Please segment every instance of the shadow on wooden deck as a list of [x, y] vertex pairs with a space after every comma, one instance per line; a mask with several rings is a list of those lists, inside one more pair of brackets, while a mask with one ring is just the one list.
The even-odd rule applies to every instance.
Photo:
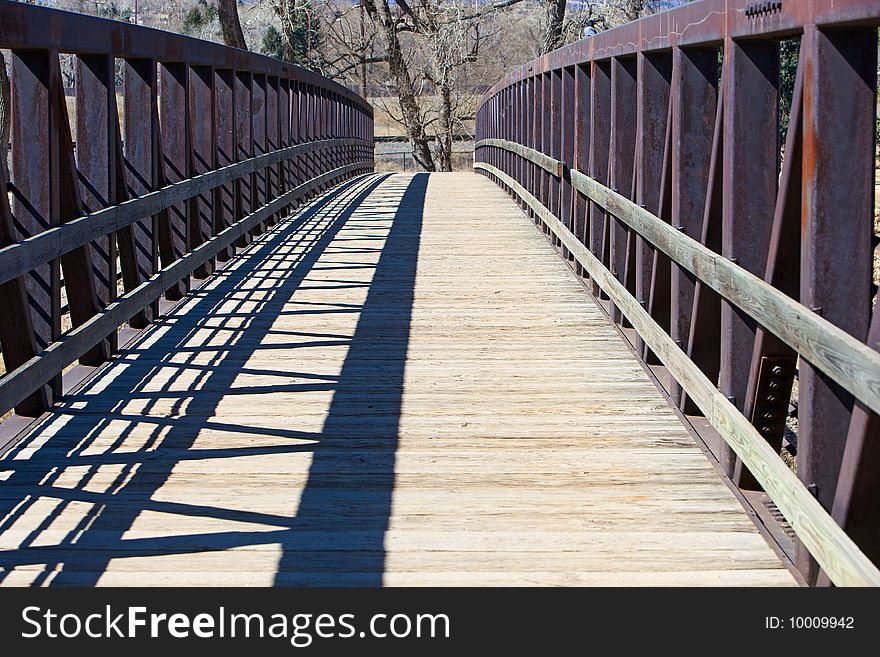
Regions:
[[[97, 584], [112, 560], [134, 556], [181, 555], [268, 544], [280, 545], [281, 551], [274, 580], [276, 585], [381, 585], [385, 562], [384, 540], [391, 510], [399, 418], [427, 173], [399, 183], [398, 204], [363, 304], [314, 311], [358, 313], [354, 336], [315, 334], [295, 345], [349, 346], [338, 377], [296, 373], [312, 382], [243, 387], [234, 384], [240, 374], [292, 375], [247, 366], [255, 349], [292, 347], [265, 340], [278, 316], [363, 201], [376, 189], [384, 178], [348, 185], [272, 232], [260, 247], [238, 256], [242, 264], [221, 271], [222, 280], [209, 291], [195, 293], [190, 310], [161, 320], [154, 339], [133, 347], [153, 353], [148, 359], [131, 358], [109, 392], [95, 393], [103, 380], [101, 374], [75, 395], [0, 462], [0, 532], [26, 530], [14, 549], [0, 550], [0, 582], [21, 567], [40, 571], [27, 583], [88, 586]], [[294, 516], [154, 498], [177, 465], [185, 461], [311, 451], [311, 465]], [[332, 391], [329, 410], [321, 433], [286, 428], [245, 426], [225, 421], [216, 410], [229, 395], [284, 391], [286, 385], [291, 392]], [[260, 531], [224, 531], [189, 534], [170, 531], [168, 536], [126, 536], [143, 511], [267, 525]], [[159, 393], [143, 390], [157, 371], [175, 366], [170, 357], [194, 349], [190, 342], [196, 332], [211, 331], [209, 363], [177, 365], [196, 378], [182, 391], [169, 391], [175, 375]], [[192, 449], [201, 430], [312, 440], [309, 444]], [[46, 541], [43, 535], [72, 505], [90, 505], [61, 541]], [[151, 438], [135, 451], [119, 450], [135, 426], [153, 426]], [[106, 434], [110, 423], [124, 427], [110, 447], [89, 450], [93, 435]], [[119, 469], [112, 486], [89, 486], [99, 468], [110, 465]], [[340, 446], [340, 439], [369, 439], [370, 450], [358, 450], [357, 459]], [[271, 276], [273, 258], [301, 258], [280, 277]], [[82, 477], [75, 487], [56, 485], [67, 469], [80, 467]], [[149, 411], [152, 404], [180, 395], [168, 417]], [[199, 412], [181, 420], [188, 399], [197, 397]], [[144, 400], [143, 416], [125, 408], [132, 398]], [[53, 421], [61, 425], [43, 445], [41, 434]], [[244, 318], [244, 328], [224, 327], [224, 318]], [[42, 516], [32, 507], [52, 500]], [[257, 287], [261, 292], [250, 301], [247, 290]]]

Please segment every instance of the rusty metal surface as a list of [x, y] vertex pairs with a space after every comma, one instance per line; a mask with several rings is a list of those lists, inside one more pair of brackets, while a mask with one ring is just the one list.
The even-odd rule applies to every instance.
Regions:
[[[876, 102], [877, 38], [875, 30], [821, 31], [815, 28], [806, 30], [804, 48], [812, 65], [804, 68], [804, 101], [802, 245], [801, 302], [858, 339], [866, 340], [871, 312], [871, 225], [873, 201]], [[853, 399], [806, 361], [800, 369], [798, 474], [828, 509], [833, 505], [847, 432], [851, 420]], [[819, 569], [802, 548], [798, 549], [798, 562], [809, 581], [814, 580]]]
[[[634, 198], [634, 174], [637, 118], [636, 89], [637, 60], [633, 57], [611, 59], [611, 136], [609, 148], [609, 173], [610, 187], [630, 199]], [[634, 295], [635, 291], [635, 272], [629, 257], [635, 255], [635, 245], [626, 226], [612, 217], [610, 221], [609, 248], [609, 260], [612, 272]], [[612, 304], [612, 318], [619, 323], [624, 320], [620, 311]]]
[[[215, 153], [216, 128], [214, 122], [214, 74], [211, 67], [192, 67], [188, 80], [187, 103], [187, 114], [190, 121], [186, 176], [190, 178], [217, 168]], [[214, 235], [213, 198], [211, 193], [202, 193], [190, 200], [188, 223], [189, 250], [196, 248]], [[193, 273], [196, 278], [206, 278], [213, 270], [215, 263], [210, 261]]]
[[[231, 165], [235, 162], [235, 116], [234, 93], [234, 72], [228, 69], [214, 70], [214, 118], [216, 134], [216, 163], [219, 168]], [[215, 235], [233, 223], [235, 214], [235, 182], [230, 182], [219, 187], [215, 192], [213, 203], [213, 220]], [[218, 255], [218, 260], [225, 261], [233, 256], [234, 246], [221, 251]]]
[[[216, 260], [228, 260], [264, 223], [286, 215], [307, 196], [372, 169], [373, 112], [368, 103], [348, 89], [313, 72], [260, 55], [157, 30], [37, 6], [0, 0], [0, 48], [11, 51], [12, 119], [10, 180], [0, 180], [3, 205], [0, 235], [3, 268], [0, 301], [11, 313], [0, 313], [0, 345], [8, 374], [0, 376], [7, 402], [19, 412], [37, 417], [61, 397], [61, 370], [77, 357], [83, 364], [98, 365], [117, 348], [117, 333], [145, 327], [158, 316], [160, 294], [176, 299], [188, 292], [190, 279], [209, 276]], [[291, 141], [306, 142], [318, 135], [338, 135], [339, 140], [302, 144], [317, 165], [295, 174]], [[299, 98], [306, 87], [322, 102], [304, 109]], [[73, 81], [62, 80], [61, 63], [71, 56]], [[299, 126], [307, 119], [315, 127], [306, 139]], [[76, 118], [67, 112], [71, 100], [65, 87], [72, 87]], [[260, 162], [244, 162], [255, 155], [266, 154]], [[124, 294], [116, 293], [120, 273]]]
[[[700, 239], [708, 185], [718, 90], [718, 53], [716, 49], [691, 49], [677, 48], [673, 52], [672, 152], [671, 223], [678, 230], [695, 239]], [[695, 279], [681, 267], [673, 264], [671, 270], [671, 314], [670, 335], [679, 346], [687, 348], [695, 290]], [[681, 392], [677, 384], [673, 384], [671, 396], [677, 403], [681, 404]]]
[[[188, 177], [188, 143], [191, 126], [192, 114], [188, 105], [190, 69], [182, 63], [160, 63], [158, 76], [159, 90], [159, 111], [161, 119], [160, 135], [158, 146], [160, 153], [157, 164], [159, 171], [156, 187], [181, 181]], [[190, 217], [191, 203], [181, 202], [171, 207], [157, 218], [159, 230], [158, 237], [158, 247], [162, 266], [167, 267], [184, 255], [194, 245]], [[181, 281], [166, 292], [166, 299], [175, 300], [182, 298], [188, 286], [188, 281]]]
[[734, 38], [791, 36], [802, 32], [805, 26], [814, 25], [825, 27], [863, 25], [876, 27], [879, 19], [880, 9], [872, 0], [784, 0], [780, 12], [746, 15], [746, 9], [755, 2], [751, 0], [699, 0], [668, 11], [646, 17], [567, 45], [519, 67], [503, 77], [484, 94], [483, 101], [510, 84], [553, 69], [584, 62], [645, 52], [668, 51], [675, 47], [713, 44], [719, 46], [727, 35]]
[[[871, 324], [871, 269], [877, 92], [877, 29], [880, 24], [880, 3], [867, 0], [701, 0], [612, 29], [564, 47], [511, 71], [485, 93], [477, 113], [477, 143], [486, 138], [511, 141], [561, 160], [565, 171], [581, 172], [636, 202], [717, 254], [761, 278], [802, 305], [804, 313], [817, 313], [863, 342], [873, 325], [871, 347], [876, 348], [876, 311]], [[476, 148], [475, 160], [499, 167], [507, 182], [485, 171], [508, 191], [511, 177], [555, 215], [615, 276], [700, 369], [778, 451], [796, 362], [799, 373], [798, 477], [869, 555], [880, 555], [880, 507], [869, 491], [880, 485], [875, 448], [880, 426], [876, 416], [774, 335], [679, 266], [596, 204], [565, 188], [515, 150], [485, 146]], [[787, 143], [781, 141], [780, 39], [801, 38]], [[725, 444], [719, 454], [724, 469], [737, 485], [752, 489], [757, 483]], [[817, 582], [816, 562], [799, 546], [798, 565], [807, 582]], [[699, 412], [672, 381], [670, 395], [687, 415]], [[641, 342], [637, 350], [649, 365], [658, 361]], [[525, 114], [511, 121], [501, 116], [513, 98], [513, 113]], [[614, 306], [608, 306], [613, 319], [621, 319]]]
[[[83, 55], [76, 59], [76, 77], [79, 83], [76, 88], [76, 162], [79, 173], [81, 188], [80, 192], [84, 212], [92, 212], [115, 204], [115, 147], [113, 126], [118, 124], [115, 91], [115, 75], [113, 58], [106, 55]], [[116, 298], [117, 262], [116, 241], [108, 235], [91, 243], [91, 257], [99, 304], [105, 306]], [[111, 349], [115, 349], [116, 337], [115, 332], [111, 339]]]
[[[659, 214], [667, 124], [670, 96], [672, 68], [672, 54], [643, 54], [638, 55], [637, 88], [637, 163], [635, 167], [636, 185], [636, 201], [639, 205]], [[650, 242], [637, 235], [634, 269], [636, 298], [643, 307], [649, 308], [655, 251]], [[644, 342], [640, 338], [637, 347], [638, 353], [644, 353]]]

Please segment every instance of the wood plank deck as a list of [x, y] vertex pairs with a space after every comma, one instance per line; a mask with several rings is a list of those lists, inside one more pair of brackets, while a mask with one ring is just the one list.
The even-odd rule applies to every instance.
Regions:
[[482, 176], [466, 173], [365, 178], [267, 234], [64, 403], [0, 461], [0, 578], [5, 585], [594, 585], [791, 585], [796, 583], [575, 277], [509, 198]]

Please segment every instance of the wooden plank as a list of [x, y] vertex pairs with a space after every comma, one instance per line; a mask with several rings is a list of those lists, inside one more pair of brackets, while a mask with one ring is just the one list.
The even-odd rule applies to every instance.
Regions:
[[[515, 181], [506, 176], [505, 182], [528, 199], [545, 222], [567, 242], [571, 251], [595, 280], [617, 304], [649, 346], [657, 355], [725, 440], [753, 473], [797, 533], [802, 542], [837, 585], [880, 585], [880, 570], [865, 556], [766, 442], [755, 428], [698, 368], [603, 265], [585, 248], [578, 245], [575, 237], [554, 217]], [[601, 204], [616, 216], [623, 202], [630, 203], [618, 195], [604, 197], [597, 194], [594, 184], [587, 183], [582, 186], [590, 197], [607, 198]], [[603, 188], [608, 195], [615, 193]], [[480, 164], [478, 169], [489, 166]]]
[[795, 582], [573, 273], [501, 190], [472, 173], [391, 176], [376, 185], [351, 186], [263, 236], [111, 363], [0, 462], [0, 519], [0, 578], [3, 584], [363, 584], [461, 583], [503, 585], [654, 584], [791, 585]]

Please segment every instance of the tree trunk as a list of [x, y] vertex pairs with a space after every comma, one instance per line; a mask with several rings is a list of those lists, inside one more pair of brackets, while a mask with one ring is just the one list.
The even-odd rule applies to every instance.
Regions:
[[566, 8], [566, 0], [546, 0], [546, 23], [541, 45], [541, 54], [545, 54], [554, 50], [562, 45], [563, 25]]
[[223, 38], [226, 45], [244, 50], [247, 50], [247, 45], [243, 33], [239, 17], [237, 5], [237, 0], [218, 0], [218, 16]]
[[8, 183], [9, 179], [7, 161], [11, 116], [11, 107], [10, 84], [6, 69], [6, 62], [2, 53], [0, 53], [0, 179]]
[[277, 0], [276, 9], [281, 25], [282, 43], [282, 59], [287, 62], [296, 63], [295, 50], [295, 11], [294, 4], [295, 0]]
[[628, 21], [632, 21], [637, 20], [642, 17], [645, 7], [645, 0], [627, 0], [627, 1], [624, 7], [624, 15]]
[[389, 69], [398, 87], [398, 99], [407, 136], [413, 148], [413, 157], [420, 166], [428, 171], [435, 171], [436, 169], [417, 99], [413, 89], [412, 80], [404, 58], [397, 30], [397, 22], [389, 7], [388, 0], [366, 0], [368, 11], [377, 13], [385, 37]]
[[438, 135], [438, 148], [439, 170], [444, 171], [452, 171], [452, 154], [454, 125], [452, 109], [451, 90], [448, 84], [442, 84], [439, 86], [441, 131]]

